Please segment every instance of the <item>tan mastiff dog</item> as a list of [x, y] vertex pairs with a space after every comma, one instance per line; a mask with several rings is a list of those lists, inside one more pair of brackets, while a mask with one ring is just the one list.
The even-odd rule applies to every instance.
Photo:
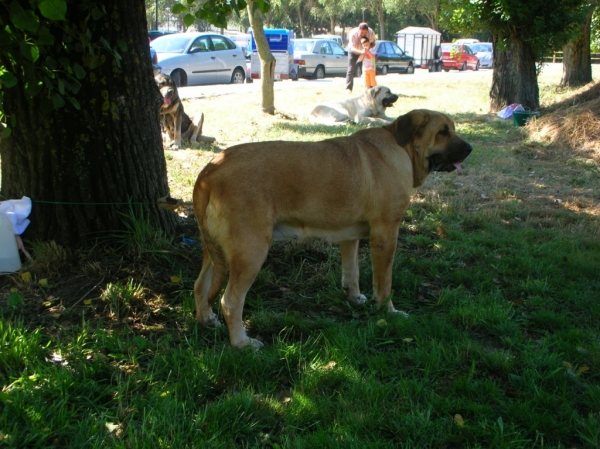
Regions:
[[202, 268], [194, 287], [197, 320], [208, 325], [220, 325], [210, 306], [220, 291], [229, 269], [229, 280], [221, 301], [222, 309], [229, 331], [231, 344], [239, 348], [249, 345], [259, 348], [263, 344], [247, 336], [242, 319], [245, 297], [264, 261], [272, 240], [321, 238], [340, 244], [342, 264], [342, 285], [350, 302], [359, 304], [367, 299], [359, 292], [358, 239], [368, 238], [370, 242], [373, 276], [374, 302], [392, 312], [396, 311], [389, 298], [391, 291], [392, 267], [402, 217], [409, 204], [412, 189], [421, 185], [432, 171], [450, 172], [460, 168], [460, 163], [472, 152], [472, 147], [456, 134], [453, 121], [444, 114], [427, 110], [415, 110], [397, 118], [391, 125], [361, 130], [352, 135], [315, 142], [270, 142], [242, 144], [229, 148], [214, 158], [199, 174], [193, 192], [194, 207], [199, 224], [204, 251]]
[[381, 125], [391, 123], [394, 119], [386, 116], [385, 113], [386, 108], [391, 107], [398, 100], [398, 95], [392, 93], [390, 89], [384, 86], [375, 86], [365, 91], [361, 96], [348, 99], [344, 101], [322, 104], [315, 107], [311, 113], [310, 120], [314, 122], [328, 124], [342, 124], [349, 122], [360, 124], [370, 124]]

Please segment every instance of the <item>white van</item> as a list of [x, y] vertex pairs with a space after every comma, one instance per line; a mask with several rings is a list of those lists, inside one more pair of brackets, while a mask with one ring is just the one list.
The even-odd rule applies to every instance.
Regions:
[[343, 42], [341, 36], [335, 35], [315, 35], [311, 37], [313, 38], [320, 39], [325, 39], [332, 40], [336, 42], [341, 46], [343, 47]]

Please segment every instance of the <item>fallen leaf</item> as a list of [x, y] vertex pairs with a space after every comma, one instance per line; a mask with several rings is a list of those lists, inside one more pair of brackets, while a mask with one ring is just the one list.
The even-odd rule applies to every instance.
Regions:
[[22, 281], [27, 283], [31, 282], [32, 278], [32, 276], [30, 272], [25, 272], [21, 274], [21, 279], [24, 280]]
[[38, 280], [38, 285], [41, 287], [48, 287], [48, 280], [45, 278]]
[[578, 370], [581, 374], [582, 373], [589, 371], [591, 369], [587, 366], [582, 366], [578, 368]]
[[92, 300], [91, 299], [87, 299], [83, 301], [83, 304], [86, 305], [90, 305], [92, 304]]
[[174, 275], [170, 277], [171, 282], [176, 283], [180, 283], [181, 281], [180, 277]]
[[454, 416], [454, 420], [457, 425], [461, 427], [463, 427], [465, 423], [463, 417], [459, 414], [455, 414]]

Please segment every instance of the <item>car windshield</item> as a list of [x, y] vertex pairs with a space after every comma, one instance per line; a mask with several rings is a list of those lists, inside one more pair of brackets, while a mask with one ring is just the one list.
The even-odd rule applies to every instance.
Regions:
[[313, 40], [295, 40], [293, 44], [294, 51], [312, 51], [315, 41]]
[[159, 53], [183, 53], [186, 47], [190, 40], [190, 36], [164, 36], [151, 41], [151, 47], [155, 49]]

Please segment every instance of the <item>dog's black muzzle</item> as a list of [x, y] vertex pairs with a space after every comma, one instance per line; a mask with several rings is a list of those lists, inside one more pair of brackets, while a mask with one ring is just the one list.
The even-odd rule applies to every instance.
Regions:
[[390, 94], [385, 97], [384, 97], [382, 101], [382, 105], [387, 108], [387, 107], [391, 107], [397, 100], [398, 99], [398, 95], [392, 94]]
[[460, 142], [456, 142], [443, 152], [432, 155], [428, 158], [429, 162], [429, 171], [451, 172], [455, 170], [462, 170], [461, 164], [469, 155], [472, 151], [472, 146], [464, 141], [460, 140]]

